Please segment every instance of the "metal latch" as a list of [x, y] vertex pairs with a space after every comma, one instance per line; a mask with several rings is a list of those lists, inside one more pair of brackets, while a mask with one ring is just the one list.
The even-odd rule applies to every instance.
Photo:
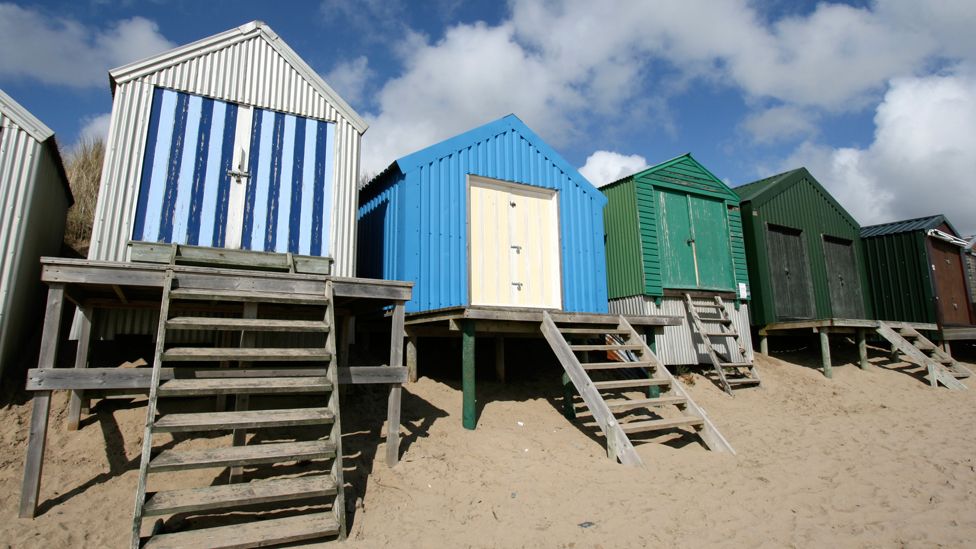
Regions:
[[522, 289], [523, 283], [519, 282], [512, 282], [513, 287], [514, 285], [520, 292]]
[[517, 254], [520, 254], [521, 252], [522, 246], [518, 245], [512, 245], [511, 248], [515, 250]]
[[239, 164], [236, 170], [228, 170], [227, 173], [228, 176], [235, 179], [237, 183], [241, 183], [242, 179], [249, 178], [250, 176], [249, 172], [245, 170], [245, 157], [246, 155], [244, 150], [242, 147]]

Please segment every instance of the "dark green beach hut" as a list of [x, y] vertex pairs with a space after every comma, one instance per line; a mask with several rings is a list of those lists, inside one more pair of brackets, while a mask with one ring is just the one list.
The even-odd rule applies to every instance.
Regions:
[[833, 319], [872, 319], [864, 250], [859, 224], [806, 169], [802, 167], [732, 189], [740, 198], [749, 277], [752, 282], [752, 321], [754, 325], [763, 326], [779, 322]]

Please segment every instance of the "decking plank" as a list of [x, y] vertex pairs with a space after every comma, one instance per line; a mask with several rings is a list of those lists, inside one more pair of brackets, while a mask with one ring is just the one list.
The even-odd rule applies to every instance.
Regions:
[[159, 432], [187, 432], [210, 431], [315, 425], [332, 423], [334, 416], [332, 410], [325, 408], [300, 408], [298, 409], [264, 410], [232, 411], [228, 412], [184, 413], [167, 414], [157, 419], [153, 425], [153, 430]]
[[232, 507], [328, 496], [336, 494], [336, 483], [332, 477], [325, 475], [314, 475], [302, 477], [267, 480], [197, 488], [161, 491], [151, 495], [144, 506], [144, 515], [149, 516], [220, 509]]

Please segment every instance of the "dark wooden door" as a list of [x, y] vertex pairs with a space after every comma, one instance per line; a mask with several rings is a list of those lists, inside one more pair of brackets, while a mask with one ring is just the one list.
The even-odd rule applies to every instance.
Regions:
[[823, 244], [832, 318], [859, 319], [865, 317], [860, 277], [858, 273], [853, 241], [825, 236]]
[[940, 324], [947, 325], [968, 325], [972, 323], [965, 283], [965, 275], [959, 247], [939, 239], [929, 237], [929, 251], [936, 296], [936, 309]]
[[812, 286], [809, 265], [801, 231], [786, 227], [771, 225], [767, 226], [767, 251], [773, 292], [775, 313], [778, 320], [795, 320], [812, 319], [815, 315]]

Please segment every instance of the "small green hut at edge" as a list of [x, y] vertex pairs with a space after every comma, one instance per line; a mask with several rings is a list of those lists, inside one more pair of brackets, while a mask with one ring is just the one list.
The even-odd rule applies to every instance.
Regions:
[[752, 355], [748, 310], [749, 290], [738, 197], [735, 193], [688, 153], [606, 185], [601, 189], [608, 199], [605, 218], [609, 305], [612, 313], [635, 315], [674, 315], [684, 318], [682, 325], [667, 327], [656, 338], [658, 356], [667, 365], [690, 365], [710, 362], [706, 348], [690, 326], [682, 297], [689, 292], [697, 303], [713, 303], [714, 296], [721, 296], [744, 349], [727, 349], [734, 360], [750, 360]]
[[801, 167], [733, 189], [741, 199], [741, 212], [750, 279], [753, 283], [752, 323], [760, 327], [779, 322], [832, 319], [871, 319], [872, 314], [863, 244], [860, 237], [860, 225], [805, 168]]

